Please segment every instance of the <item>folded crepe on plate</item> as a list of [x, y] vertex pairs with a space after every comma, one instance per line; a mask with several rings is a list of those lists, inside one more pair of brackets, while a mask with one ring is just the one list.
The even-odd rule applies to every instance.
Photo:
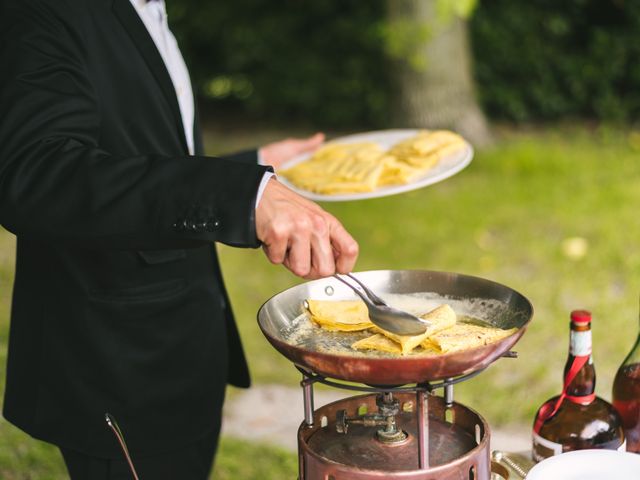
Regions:
[[380, 160], [384, 152], [380, 146], [371, 142], [344, 144], [329, 144], [319, 149], [310, 160], [298, 164], [279, 173], [297, 186], [313, 192], [327, 194], [336, 194], [348, 192], [366, 192], [374, 190], [383, 171], [384, 163]]
[[466, 147], [466, 142], [462, 137], [453, 132], [444, 130], [432, 131], [424, 130], [417, 135], [395, 145], [388, 152], [388, 154], [395, 157], [398, 161], [414, 168], [418, 171], [424, 173], [433, 167], [441, 159], [453, 153]]
[[442, 159], [466, 147], [465, 139], [453, 132], [444, 130], [431, 131], [421, 130], [415, 135], [395, 144], [387, 151], [374, 142], [347, 143], [329, 143], [318, 149], [309, 160], [297, 164], [278, 173], [298, 187], [312, 192], [329, 195], [349, 193], [370, 192], [382, 186], [407, 184], [416, 181], [430, 170]]

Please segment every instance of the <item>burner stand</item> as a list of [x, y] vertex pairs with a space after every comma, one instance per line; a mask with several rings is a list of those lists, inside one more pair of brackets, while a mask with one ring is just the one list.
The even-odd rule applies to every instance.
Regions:
[[[467, 375], [434, 383], [427, 382], [410, 386], [359, 386], [335, 381], [297, 367], [303, 375], [301, 385], [303, 390], [305, 419], [298, 430], [299, 458], [299, 480], [360, 480], [386, 478], [401, 478], [405, 480], [488, 480], [490, 476], [489, 441], [489, 427], [482, 417], [468, 408], [453, 401], [453, 385], [479, 374], [481, 370]], [[314, 411], [313, 398], [313, 386], [316, 382], [338, 388], [369, 393], [338, 401]], [[444, 397], [434, 396], [434, 390], [444, 388]]]

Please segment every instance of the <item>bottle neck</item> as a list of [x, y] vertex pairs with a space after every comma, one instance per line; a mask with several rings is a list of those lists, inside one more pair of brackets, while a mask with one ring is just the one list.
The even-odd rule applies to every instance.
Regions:
[[640, 364], [640, 332], [634, 344], [629, 353], [623, 362], [623, 366], [636, 364]]
[[569, 342], [569, 356], [584, 356], [591, 355], [592, 351], [592, 337], [590, 325], [579, 325], [571, 323]]
[[[629, 365], [640, 364], [640, 328], [638, 329], [638, 335], [634, 344], [629, 353], [625, 359], [622, 365]], [[640, 314], [639, 316], [639, 324], [640, 322]]]
[[565, 383], [576, 358], [580, 358], [589, 357], [586, 362], [571, 381], [566, 389], [567, 399], [576, 403], [587, 404], [593, 401], [595, 392], [596, 376], [595, 369], [591, 355], [592, 345], [590, 324], [576, 324], [572, 322], [570, 335], [569, 354], [565, 365], [563, 378]]
[[[626, 358], [625, 358], [621, 367], [629, 366], [633, 365], [640, 364], [640, 328], [639, 328], [637, 337], [634, 344]], [[640, 323], [640, 314], [639, 316], [639, 325]]]

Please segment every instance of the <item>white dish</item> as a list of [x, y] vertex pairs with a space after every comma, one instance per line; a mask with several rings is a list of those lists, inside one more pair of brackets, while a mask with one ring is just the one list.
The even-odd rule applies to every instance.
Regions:
[[[283, 177], [279, 175], [278, 180], [301, 195], [315, 201], [348, 201], [374, 198], [398, 194], [432, 185], [454, 175], [466, 167], [471, 161], [473, 157], [473, 147], [467, 143], [465, 148], [442, 159], [423, 176], [407, 184], [382, 187], [370, 192], [361, 192], [349, 194], [338, 194], [334, 195], [320, 194], [300, 189], [290, 183]], [[341, 143], [374, 142], [386, 149], [401, 141], [418, 134], [419, 129], [394, 129], [369, 132], [340, 137], [328, 143]], [[305, 154], [296, 157], [282, 165], [280, 169], [284, 170], [309, 159], [313, 154]]]
[[640, 455], [612, 450], [605, 450], [589, 449], [569, 452], [547, 458], [533, 467], [525, 479], [527, 480], [640, 480]]

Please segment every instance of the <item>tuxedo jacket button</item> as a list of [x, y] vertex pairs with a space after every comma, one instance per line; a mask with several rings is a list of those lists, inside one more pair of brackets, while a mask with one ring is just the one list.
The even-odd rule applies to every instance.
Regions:
[[211, 218], [206, 223], [206, 230], [210, 232], [212, 232], [219, 228], [220, 223], [219, 220]]
[[187, 227], [187, 221], [183, 219], [178, 219], [172, 226], [175, 231], [180, 232], [185, 231]]

